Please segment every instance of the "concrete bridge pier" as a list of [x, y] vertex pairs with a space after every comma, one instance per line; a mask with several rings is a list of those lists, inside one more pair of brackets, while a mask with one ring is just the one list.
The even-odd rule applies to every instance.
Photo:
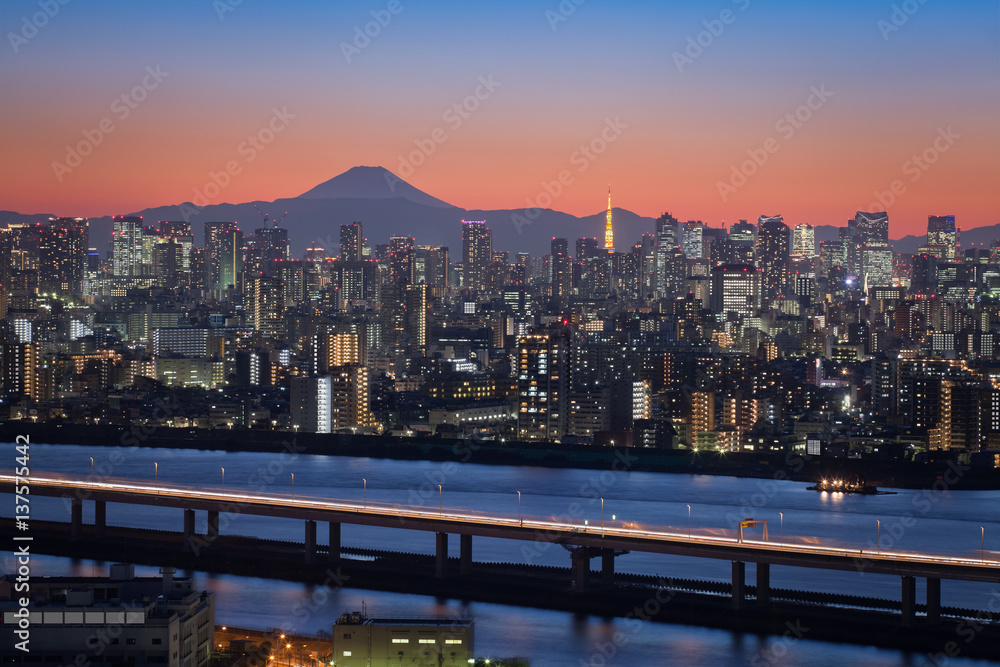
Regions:
[[744, 562], [736, 561], [732, 561], [732, 588], [731, 609], [738, 610], [745, 608], [745, 592], [746, 568]]
[[341, 523], [330, 521], [329, 524], [328, 556], [331, 562], [335, 563], [339, 563], [341, 558]]
[[317, 525], [315, 521], [311, 520], [306, 520], [305, 525], [304, 547], [305, 549], [305, 561], [307, 565], [314, 563], [316, 558], [317, 534]]
[[106, 535], [106, 501], [95, 501], [95, 537], [102, 538]]
[[186, 553], [192, 552], [193, 548], [192, 541], [195, 534], [195, 511], [190, 509], [184, 509], [183, 532], [183, 551]]
[[465, 575], [470, 573], [472, 564], [472, 535], [462, 534], [460, 536], [460, 574]]
[[770, 603], [770, 589], [769, 585], [770, 575], [770, 564], [758, 562], [756, 565], [756, 581], [757, 593], [756, 597], [758, 605], [767, 607]]
[[78, 498], [74, 498], [71, 502], [71, 540], [78, 540], [82, 534], [82, 500]]
[[582, 593], [587, 592], [590, 566], [590, 555], [586, 553], [585, 549], [578, 549], [571, 552], [573, 587], [576, 593]]
[[217, 539], [219, 535], [219, 512], [216, 510], [208, 510], [207, 533], [207, 539], [211, 541]]
[[901, 621], [903, 627], [912, 627], [915, 617], [915, 599], [916, 595], [915, 582], [915, 577], [911, 576], [902, 576], [902, 591], [901, 610], [902, 614]]
[[601, 555], [602, 563], [602, 584], [609, 586], [613, 586], [615, 573], [614, 569], [615, 555], [614, 550], [608, 549], [603, 550]]
[[938, 578], [931, 578], [927, 578], [926, 609], [926, 619], [929, 624], [938, 624], [940, 621], [941, 605], [941, 580]]
[[445, 576], [447, 571], [448, 547], [448, 533], [436, 533], [436, 549], [435, 572], [436, 577], [441, 578]]

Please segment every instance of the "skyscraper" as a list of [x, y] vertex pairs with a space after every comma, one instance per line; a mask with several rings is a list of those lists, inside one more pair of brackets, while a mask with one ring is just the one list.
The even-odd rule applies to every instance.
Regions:
[[340, 226], [340, 259], [347, 261], [360, 261], [362, 257], [362, 248], [363, 244], [362, 225], [360, 222], [356, 221], [352, 223]]
[[857, 229], [857, 233], [859, 244], [878, 243], [888, 243], [888, 216], [886, 212], [865, 212], [857, 211], [854, 221], [854, 225]]
[[782, 216], [761, 216], [758, 221], [757, 254], [758, 266], [761, 270], [762, 280], [762, 293], [769, 300], [781, 294], [787, 282], [788, 274], [789, 242], [789, 228], [784, 224]]
[[688, 221], [682, 224], [682, 249], [686, 258], [691, 259], [695, 259], [703, 257], [703, 224], [699, 221]]
[[816, 256], [815, 237], [815, 230], [813, 226], [808, 224], [801, 224], [795, 226], [793, 230], [791, 256], [800, 259], [810, 259]]
[[954, 259], [958, 236], [955, 217], [954, 215], [946, 215], [944, 216], [929, 216], [927, 228], [927, 244], [944, 246], [944, 254], [946, 259]]
[[518, 342], [516, 374], [518, 382], [518, 437], [522, 440], [557, 440], [565, 433], [568, 383], [569, 339], [565, 334], [533, 334], [521, 337]]
[[218, 265], [218, 278], [212, 289], [222, 292], [230, 288], [237, 288], [241, 285], [243, 273], [243, 232], [234, 226], [219, 232], [217, 239], [216, 254]]
[[606, 224], [604, 242], [604, 249], [610, 252], [614, 250], [614, 243], [613, 222], [611, 196], [611, 188], [609, 184], [608, 200], [606, 218]]
[[463, 230], [463, 263], [466, 288], [472, 291], [483, 291], [485, 288], [487, 268], [492, 260], [492, 237], [491, 230], [486, 226], [485, 221], [470, 221], [462, 220]]
[[572, 267], [568, 249], [568, 241], [564, 238], [551, 238], [551, 253], [550, 257], [552, 296], [557, 297], [565, 297], [569, 295], [572, 285]]
[[389, 242], [390, 264], [391, 278], [392, 282], [399, 285], [409, 285], [415, 283], [415, 241], [413, 237], [403, 236], [391, 236]]
[[43, 229], [39, 250], [41, 271], [39, 285], [42, 292], [51, 292], [66, 296], [78, 295], [82, 293], [85, 257], [88, 249], [89, 235], [89, 222], [87, 218], [65, 218], [51, 218]]
[[741, 264], [725, 264], [712, 269], [712, 290], [711, 295], [713, 311], [724, 315], [734, 312], [743, 317], [754, 317], [760, 309], [761, 285], [760, 271], [751, 265]]
[[669, 213], [663, 213], [656, 221], [655, 280], [655, 290], [662, 296], [675, 291], [683, 277], [683, 263], [679, 261], [684, 256], [679, 252], [677, 233], [679, 221]]
[[[206, 274], [205, 278], [206, 288], [213, 290], [224, 289], [227, 284], [237, 284], [231, 272], [227, 278], [229, 283], [223, 283], [221, 273], [222, 242], [222, 238], [225, 232], [238, 229], [237, 223], [233, 221], [213, 222], [204, 223], [205, 263]], [[242, 232], [240, 232], [237, 248], [242, 248]]]
[[278, 277], [257, 276], [250, 283], [250, 299], [249, 310], [252, 315], [254, 330], [259, 331], [266, 337], [279, 337], [283, 334], [282, 327], [285, 305], [283, 283]]
[[137, 277], [143, 274], [142, 260], [144, 231], [141, 216], [114, 216], [113, 221], [112, 255], [113, 261], [113, 275], [121, 277]]

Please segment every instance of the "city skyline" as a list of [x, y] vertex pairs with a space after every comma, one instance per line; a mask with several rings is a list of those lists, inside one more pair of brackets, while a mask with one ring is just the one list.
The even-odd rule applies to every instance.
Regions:
[[[287, 198], [356, 164], [381, 164], [409, 182], [465, 209], [522, 208], [559, 183], [551, 208], [581, 216], [603, 210], [603, 189], [612, 181], [618, 206], [652, 218], [665, 210], [718, 227], [778, 209], [792, 224], [842, 225], [845, 211], [888, 210], [892, 237], [922, 233], [927, 214], [953, 213], [965, 229], [995, 224], [987, 182], [1000, 135], [990, 120], [996, 116], [1000, 70], [1000, 18], [993, 4], [877, 6], [850, 3], [822, 9], [738, 1], [713, 7], [660, 8], [644, 3], [612, 8], [596, 4], [470, 8], [441, 4], [417, 9], [405, 3], [336, 9], [309, 2], [278, 10], [235, 3], [182, 3], [117, 11], [106, 3], [84, 15], [71, 4], [36, 22], [37, 3], [8, 3], [1, 71], [11, 93], [3, 137], [11, 158], [4, 165], [5, 209], [94, 217], [189, 201], [232, 162], [227, 183], [210, 203]], [[618, 45], [614, 50], [590, 48], [596, 38]], [[194, 48], [176, 49], [180, 33]], [[275, 39], [250, 37], [271, 30]]]

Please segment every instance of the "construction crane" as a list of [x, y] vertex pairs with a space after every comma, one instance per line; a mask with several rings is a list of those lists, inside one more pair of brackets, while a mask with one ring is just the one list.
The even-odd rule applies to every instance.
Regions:
[[[263, 225], [265, 229], [269, 220], [269, 214], [265, 213], [254, 202], [253, 206], [262, 217], [263, 219]], [[287, 210], [281, 217], [276, 220], [272, 221], [274, 229], [278, 228], [279, 224], [283, 221], [288, 214]]]

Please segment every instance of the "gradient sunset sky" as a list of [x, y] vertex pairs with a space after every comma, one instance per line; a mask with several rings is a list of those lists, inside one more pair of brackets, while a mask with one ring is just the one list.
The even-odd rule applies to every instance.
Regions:
[[[356, 165], [382, 165], [433, 196], [468, 209], [523, 208], [565, 169], [568, 183], [549, 207], [581, 216], [603, 210], [608, 182], [613, 184], [615, 205], [652, 217], [668, 210], [681, 219], [700, 219], [711, 225], [781, 213], [789, 224], [839, 225], [899, 181], [890, 212], [891, 236], [925, 232], [928, 214], [955, 214], [962, 229], [1000, 223], [1000, 5], [997, 1], [807, 2], [748, 0], [705, 2], [467, 2], [264, 2], [260, 0], [176, 0], [169, 2], [67, 2], [52, 17], [42, 16], [39, 1], [4, 0], [0, 8], [2, 103], [0, 209], [30, 213], [99, 216], [188, 201], [232, 160], [241, 170], [210, 204], [292, 197]], [[771, 137], [775, 152], [739, 187], [723, 196], [719, 186]], [[295, 116], [251, 161], [242, 142], [269, 124], [276, 108]], [[813, 87], [833, 93], [798, 127], [777, 124], [809, 100]], [[445, 112], [475, 93], [481, 78], [499, 83], [465, 119]], [[445, 140], [411, 172], [402, 160], [437, 129]], [[592, 161], [576, 151], [597, 138], [613, 118], [622, 128]], [[70, 172], [53, 166], [67, 163], [67, 148], [86, 141], [85, 130], [101, 140]], [[354, 39], [374, 13], [392, 17], [367, 44]], [[133, 109], [114, 101], [144, 82], [151, 87]], [[677, 57], [699, 38], [704, 46], [679, 68]], [[909, 160], [926, 152], [937, 160], [925, 170]], [[147, 68], [168, 74], [156, 83]], [[345, 57], [344, 44], [363, 47]], [[111, 132], [94, 132], [104, 118]]]

